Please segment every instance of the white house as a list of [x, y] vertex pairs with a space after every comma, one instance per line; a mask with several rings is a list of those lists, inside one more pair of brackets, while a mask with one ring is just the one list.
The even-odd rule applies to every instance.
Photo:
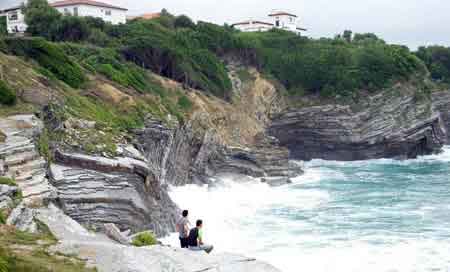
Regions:
[[[107, 22], [114, 24], [126, 24], [126, 19], [127, 9], [125, 8], [115, 6], [102, 2], [87, 0], [65, 0], [51, 3], [49, 4], [64, 15], [82, 16], [85, 17], [90, 16], [100, 18]], [[10, 8], [0, 12], [7, 17], [7, 28], [9, 33], [24, 33], [27, 27], [25, 21], [25, 17], [21, 10], [21, 6]]]
[[285, 30], [293, 32], [299, 34], [303, 31], [306, 31], [306, 29], [299, 27], [299, 20], [297, 15], [290, 13], [282, 11], [273, 11], [269, 14], [266, 22], [259, 20], [250, 20], [233, 24], [232, 23], [232, 27], [244, 32], [262, 32], [270, 30], [276, 28]]
[[26, 30], [27, 26], [25, 22], [25, 19], [20, 6], [18, 6], [2, 11], [2, 12], [6, 17], [7, 27], [8, 33], [22, 33]]
[[55, 8], [60, 12], [66, 15], [82, 16], [86, 17], [87, 16], [95, 17], [103, 19], [105, 22], [109, 22], [113, 24], [125, 24], [126, 22], [127, 9], [120, 7], [111, 5], [106, 3], [89, 0], [64, 0], [51, 3], [51, 5]]

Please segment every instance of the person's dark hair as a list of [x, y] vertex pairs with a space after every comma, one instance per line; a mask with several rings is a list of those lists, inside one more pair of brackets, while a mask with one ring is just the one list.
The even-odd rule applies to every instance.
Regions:
[[202, 223], [202, 219], [201, 221], [200, 219], [196, 221], [196, 225], [197, 227], [201, 226], [203, 222]]
[[188, 210], [183, 210], [182, 213], [183, 218], [184, 217], [188, 216]]

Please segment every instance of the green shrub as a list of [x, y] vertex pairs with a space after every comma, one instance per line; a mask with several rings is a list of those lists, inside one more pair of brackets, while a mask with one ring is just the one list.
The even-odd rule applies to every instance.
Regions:
[[7, 35], [7, 25], [6, 16], [1, 16], [0, 19], [0, 37], [6, 35]]
[[133, 245], [138, 247], [154, 245], [157, 244], [157, 240], [152, 232], [143, 232], [134, 237], [133, 241], [132, 242]]
[[52, 28], [51, 38], [55, 41], [66, 41], [77, 42], [86, 40], [90, 35], [90, 29], [86, 21], [83, 17], [73, 16], [64, 16], [57, 21], [57, 22]]
[[12, 105], [16, 103], [17, 98], [15, 93], [4, 81], [0, 80], [0, 104], [8, 105]]
[[0, 225], [6, 224], [6, 217], [3, 210], [0, 209]]
[[192, 108], [192, 103], [187, 96], [183, 95], [182, 96], [178, 98], [178, 106], [183, 110], [188, 110]]
[[57, 45], [48, 42], [41, 38], [7, 38], [5, 41], [10, 52], [16, 55], [22, 56], [33, 59], [40, 65], [55, 75], [59, 79], [74, 88], [80, 88], [87, 80], [80, 66], [69, 58]]
[[429, 47], [420, 47], [416, 53], [417, 56], [424, 62], [428, 69], [433, 80], [444, 82], [450, 84], [450, 47], [436, 46], [431, 46]]
[[0, 177], [0, 184], [5, 185], [13, 186], [17, 186], [17, 183], [12, 179], [8, 177]]

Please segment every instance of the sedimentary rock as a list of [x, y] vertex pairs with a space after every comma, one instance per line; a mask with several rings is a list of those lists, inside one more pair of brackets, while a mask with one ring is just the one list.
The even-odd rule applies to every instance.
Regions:
[[289, 151], [284, 147], [279, 146], [277, 140], [273, 138], [260, 135], [255, 145], [247, 148], [237, 147], [225, 147], [219, 158], [213, 161], [215, 175], [240, 175], [249, 176], [257, 178], [261, 178], [261, 181], [276, 186], [289, 183], [291, 178], [302, 174], [301, 166], [289, 163]]
[[419, 155], [428, 154], [439, 152], [446, 139], [446, 132], [438, 112], [433, 111], [429, 99], [419, 100], [413, 95], [401, 95], [400, 93], [393, 95], [383, 93], [372, 97], [366, 102], [356, 106], [362, 109], [356, 110], [349, 106], [333, 105], [316, 106], [287, 111], [275, 117], [268, 131], [272, 135], [278, 138], [281, 144], [289, 148], [293, 158], [304, 160], [319, 158], [330, 160], [359, 160], [381, 158], [413, 158]]
[[37, 232], [37, 225], [35, 221], [34, 222], [35, 211], [32, 209], [25, 206], [24, 203], [20, 203], [16, 208], [15, 207], [9, 216], [6, 223], [9, 225], [11, 225], [15, 226], [18, 230], [28, 232], [34, 233]]
[[255, 259], [227, 253], [216, 253], [209, 255], [203, 252], [193, 251], [165, 246], [137, 247], [121, 245], [110, 240], [106, 237], [100, 234], [94, 234], [89, 232], [54, 206], [50, 204], [49, 208], [42, 208], [37, 211], [37, 218], [46, 224], [55, 236], [60, 240], [58, 244], [52, 247], [50, 251], [71, 255], [73, 254], [84, 260], [86, 260], [89, 266], [96, 267], [99, 272], [123, 272], [127, 271], [142, 272], [191, 272], [195, 271], [228, 272], [278, 272], [280, 271], [268, 264], [255, 260]]
[[441, 91], [432, 93], [432, 95], [433, 109], [441, 114], [441, 118], [444, 125], [446, 129], [447, 140], [446, 143], [450, 143], [450, 90], [445, 90], [447, 91]]
[[35, 143], [35, 139], [39, 134], [42, 129], [43, 125], [39, 119], [32, 115], [17, 115], [0, 119], [0, 129], [6, 136], [5, 142], [0, 143], [0, 163], [2, 170], [2, 174], [15, 180], [22, 192], [25, 202], [37, 204], [45, 201], [54, 197], [55, 192], [53, 187], [49, 183], [47, 179], [46, 170], [47, 163], [39, 153]]
[[13, 199], [16, 195], [18, 191], [18, 189], [16, 186], [12, 186], [4, 185], [0, 184], [0, 209], [6, 208], [10, 206], [12, 204], [13, 200]]
[[102, 230], [105, 223], [114, 223], [122, 230], [130, 229], [135, 232], [151, 229], [158, 235], [165, 235], [170, 231], [174, 231], [175, 222], [178, 212], [177, 206], [172, 202], [165, 187], [161, 185], [145, 162], [130, 158], [123, 157], [114, 159], [78, 154], [71, 154], [60, 152], [56, 152], [57, 163], [51, 165], [50, 170], [51, 181], [57, 190], [59, 202], [66, 213], [79, 222], [95, 229]]

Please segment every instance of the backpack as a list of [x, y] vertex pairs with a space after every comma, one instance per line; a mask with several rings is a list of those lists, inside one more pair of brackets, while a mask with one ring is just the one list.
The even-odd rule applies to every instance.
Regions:
[[188, 246], [195, 247], [199, 246], [198, 245], [198, 229], [196, 228], [194, 228], [190, 230], [188, 238]]

